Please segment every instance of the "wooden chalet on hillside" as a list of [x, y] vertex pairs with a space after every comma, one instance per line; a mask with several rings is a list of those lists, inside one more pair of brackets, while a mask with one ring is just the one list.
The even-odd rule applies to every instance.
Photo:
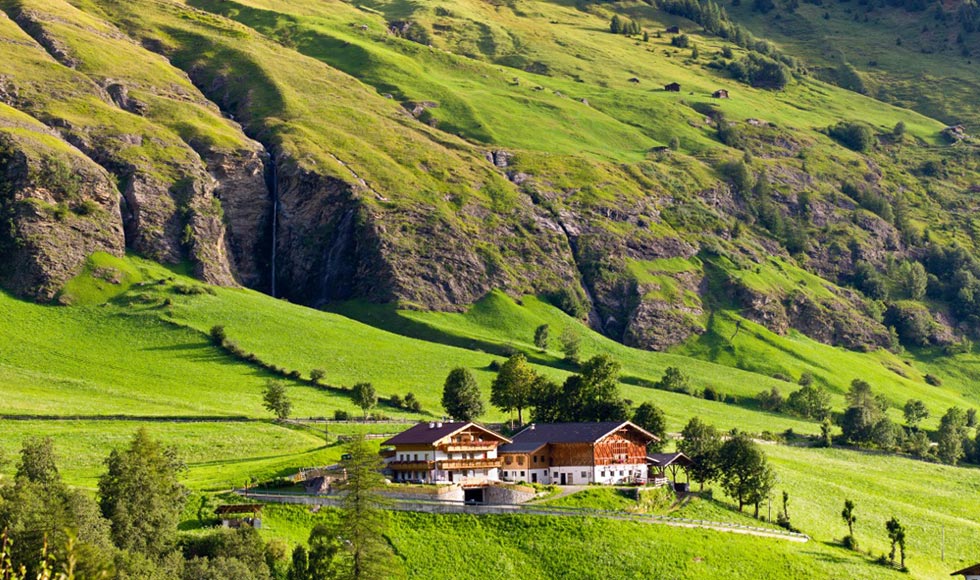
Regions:
[[381, 452], [385, 465], [385, 471], [394, 482], [479, 484], [498, 480], [501, 461], [497, 453], [499, 445], [512, 442], [511, 440], [493, 431], [471, 422], [431, 422], [417, 425], [383, 442]]
[[681, 88], [680, 84], [676, 82], [672, 82], [672, 83], [665, 85], [664, 90], [668, 92], [680, 92]]
[[603, 484], [622, 484], [646, 480], [648, 472], [646, 446], [659, 439], [630, 421], [619, 422], [531, 424], [513, 437], [513, 442], [501, 446], [497, 451], [502, 459], [501, 478], [505, 481], [522, 481], [534, 483], [567, 485], [596, 483]]

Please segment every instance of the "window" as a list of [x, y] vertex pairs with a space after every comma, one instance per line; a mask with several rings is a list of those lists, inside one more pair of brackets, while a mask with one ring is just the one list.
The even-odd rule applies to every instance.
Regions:
[[525, 471], [521, 471], [520, 473], [521, 477], [524, 477], [525, 475]]
[[414, 461], [418, 461], [418, 454], [416, 454], [418, 453], [414, 454]]
[[588, 475], [587, 471], [582, 471], [581, 473], [581, 477], [583, 478], [587, 478], [588, 476]]
[[518, 456], [517, 459], [517, 464], [523, 466], [524, 464], [525, 459], [524, 456]]
[[511, 465], [513, 461], [513, 460], [512, 456], [508, 455], [506, 456], [505, 457], [505, 464], [507, 465]]
[[553, 475], [554, 478], [557, 478], [558, 476], [558, 472], [554, 472]]
[[538, 456], [534, 455], [536, 456], [533, 456], [533, 463], [537, 463], [538, 461]]
[[602, 471], [601, 472], [601, 477], [606, 477], [606, 471], [604, 470]]

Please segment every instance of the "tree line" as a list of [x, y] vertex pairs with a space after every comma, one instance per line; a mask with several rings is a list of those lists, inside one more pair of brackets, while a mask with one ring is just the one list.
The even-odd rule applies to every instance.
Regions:
[[[361, 436], [346, 445], [343, 463], [348, 477], [341, 487], [343, 505], [336, 517], [314, 526], [306, 546], [298, 545], [291, 554], [283, 540], [264, 541], [253, 527], [179, 535], [177, 526], [184, 518], [189, 492], [177, 479], [185, 468], [175, 450], [153, 439], [141, 428], [125, 448], [113, 450], [105, 461], [105, 471], [99, 479], [96, 498], [67, 486], [60, 475], [52, 439], [35, 437], [24, 440], [12, 482], [0, 480], [0, 577], [4, 580], [91, 580], [107, 578], [146, 580], [320, 580], [401, 577], [400, 564], [384, 537], [388, 516], [377, 490], [383, 485], [380, 456]], [[203, 500], [197, 514], [203, 524], [210, 524], [205, 515]]]

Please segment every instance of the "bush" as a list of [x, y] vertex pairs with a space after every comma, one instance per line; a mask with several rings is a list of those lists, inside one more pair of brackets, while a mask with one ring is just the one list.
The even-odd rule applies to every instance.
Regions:
[[226, 338], [227, 340], [226, 328], [222, 325], [215, 325], [210, 328], [209, 335], [214, 344], [220, 346], [224, 345]]
[[351, 420], [351, 414], [344, 410], [340, 409], [336, 409], [333, 414], [334, 420], [339, 421], [347, 421]]
[[944, 383], [940, 378], [932, 374], [925, 374], [924, 379], [929, 385], [936, 386], [940, 386]]
[[783, 64], [765, 56], [750, 52], [746, 57], [730, 63], [727, 67], [730, 75], [737, 80], [747, 83], [754, 87], [775, 90], [782, 90], [788, 83], [791, 76], [789, 69]]
[[875, 138], [874, 130], [867, 123], [852, 121], [842, 121], [828, 129], [828, 135], [846, 147], [858, 152], [865, 152], [871, 149]]
[[323, 369], [313, 369], [310, 373], [310, 382], [314, 385], [320, 385], [325, 377], [326, 373]]
[[717, 392], [712, 386], [705, 387], [702, 395], [705, 400], [713, 401], [717, 401], [721, 399], [720, 395]]
[[672, 45], [678, 48], [688, 48], [690, 45], [690, 40], [688, 36], [684, 34], [680, 34], [672, 37], [671, 42]]

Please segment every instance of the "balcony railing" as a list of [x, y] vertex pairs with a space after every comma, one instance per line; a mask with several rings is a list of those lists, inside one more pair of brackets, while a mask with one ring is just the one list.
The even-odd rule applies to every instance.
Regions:
[[386, 463], [386, 467], [396, 471], [428, 471], [434, 469], [436, 463], [432, 461], [393, 461]]
[[473, 441], [468, 442], [455, 442], [449, 443], [443, 446], [443, 450], [447, 452], [480, 451], [482, 451], [496, 448], [499, 442]]
[[476, 469], [482, 469], [499, 468], [501, 465], [501, 458], [488, 458], [486, 459], [469, 459], [449, 460], [439, 461], [439, 468], [445, 470]]

